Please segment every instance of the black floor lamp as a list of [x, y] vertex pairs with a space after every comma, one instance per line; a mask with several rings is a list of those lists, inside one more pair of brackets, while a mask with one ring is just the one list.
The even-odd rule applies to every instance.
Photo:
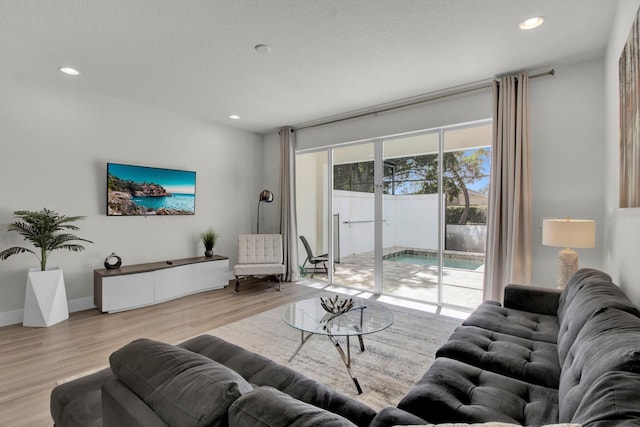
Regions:
[[259, 224], [260, 222], [260, 207], [261, 203], [270, 203], [274, 200], [274, 196], [272, 192], [268, 190], [265, 189], [260, 192], [259, 197], [259, 201], [257, 211], [257, 234], [260, 234]]

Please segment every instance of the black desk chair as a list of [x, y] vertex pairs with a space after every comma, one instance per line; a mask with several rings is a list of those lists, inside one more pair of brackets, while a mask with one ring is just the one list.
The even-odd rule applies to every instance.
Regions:
[[320, 256], [314, 256], [312, 251], [308, 242], [304, 236], [299, 236], [305, 248], [307, 255], [302, 267], [304, 271], [307, 262], [313, 265], [313, 269], [311, 271], [311, 277], [312, 279], [318, 264], [322, 264], [325, 273], [328, 274], [328, 269], [326, 264], [328, 261], [328, 254], [318, 255]]

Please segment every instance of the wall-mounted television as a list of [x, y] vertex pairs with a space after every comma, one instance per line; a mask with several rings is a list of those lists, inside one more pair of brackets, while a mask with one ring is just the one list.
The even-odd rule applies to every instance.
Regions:
[[183, 215], [195, 215], [196, 179], [196, 172], [192, 171], [169, 169], [113, 163], [107, 163], [107, 216], [114, 216]]

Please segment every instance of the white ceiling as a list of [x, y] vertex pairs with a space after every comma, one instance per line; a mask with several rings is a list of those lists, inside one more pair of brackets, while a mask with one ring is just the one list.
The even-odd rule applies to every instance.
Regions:
[[[610, 0], [101, 0], [0, 0], [0, 69], [190, 115], [263, 134], [284, 125], [294, 125], [473, 82], [524, 69], [534, 71], [603, 55], [617, 2]], [[544, 26], [526, 33], [517, 29], [518, 21], [536, 15], [545, 16]], [[64, 65], [78, 68], [82, 74], [76, 78], [61, 74], [57, 68]], [[262, 54], [254, 50], [255, 44], [269, 44], [272, 53]], [[230, 121], [229, 114], [241, 115], [241, 120]]]

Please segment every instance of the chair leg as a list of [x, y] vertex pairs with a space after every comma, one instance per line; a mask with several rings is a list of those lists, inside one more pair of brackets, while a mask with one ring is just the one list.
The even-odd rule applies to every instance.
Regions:
[[234, 276], [236, 277], [235, 284], [235, 286], [234, 293], [238, 293], [239, 291], [239, 278], [238, 276]]
[[279, 293], [281, 289], [281, 279], [282, 275], [278, 275], [276, 276], [277, 278], [277, 287], [276, 289]]

